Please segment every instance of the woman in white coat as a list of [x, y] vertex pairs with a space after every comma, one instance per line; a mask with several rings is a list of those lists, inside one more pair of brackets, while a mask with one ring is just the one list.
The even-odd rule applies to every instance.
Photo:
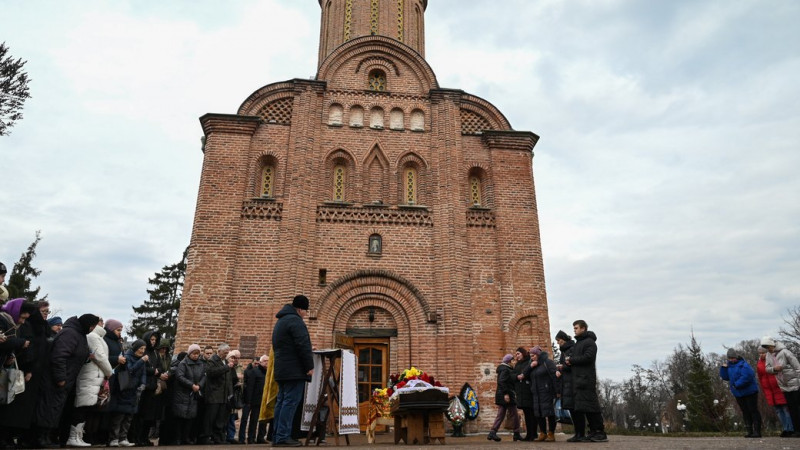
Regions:
[[86, 335], [90, 352], [89, 360], [82, 367], [77, 378], [75, 407], [69, 439], [66, 445], [76, 447], [87, 447], [92, 445], [83, 440], [87, 419], [93, 419], [93, 412], [98, 402], [98, 395], [105, 380], [112, 376], [112, 369], [108, 357], [109, 350], [104, 338], [106, 332], [102, 317], [98, 324], [90, 334]]

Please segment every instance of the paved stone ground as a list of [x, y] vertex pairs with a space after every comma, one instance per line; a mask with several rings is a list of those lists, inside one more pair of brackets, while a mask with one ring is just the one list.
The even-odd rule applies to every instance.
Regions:
[[[533, 448], [545, 450], [552, 449], [578, 449], [582, 448], [601, 449], [653, 449], [657, 450], [690, 449], [777, 449], [796, 450], [800, 449], [800, 439], [790, 438], [769, 437], [760, 439], [746, 439], [742, 437], [681, 437], [609, 435], [609, 443], [566, 443], [568, 435], [556, 434], [557, 442], [542, 443], [513, 442], [510, 435], [501, 434], [502, 441], [498, 443], [487, 441], [485, 434], [461, 438], [448, 437], [446, 447], [451, 449], [468, 448], [475, 449], [479, 448], [486, 449], [501, 448], [509, 450], [514, 448], [527, 449]], [[375, 444], [367, 444], [365, 435], [350, 435], [350, 447], [371, 448], [382, 448], [433, 449], [445, 447], [441, 445], [414, 446], [394, 445], [392, 433], [377, 434]], [[214, 449], [237, 449], [241, 450], [254, 449], [270, 449], [270, 444], [264, 445], [240, 445], [201, 447], [169, 447], [175, 449], [203, 448]], [[334, 437], [330, 436], [326, 448], [346, 448], [344, 437], [340, 437], [340, 447], [336, 447]]]

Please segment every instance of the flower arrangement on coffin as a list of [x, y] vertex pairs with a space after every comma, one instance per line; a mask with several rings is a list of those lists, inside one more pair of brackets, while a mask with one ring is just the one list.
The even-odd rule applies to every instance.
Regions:
[[436, 381], [434, 377], [412, 366], [411, 368], [403, 371], [399, 374], [391, 374], [389, 384], [385, 389], [374, 389], [373, 396], [387, 398], [391, 397], [394, 392], [404, 387], [410, 382], [414, 380], [421, 380], [435, 387], [443, 387], [440, 382]]

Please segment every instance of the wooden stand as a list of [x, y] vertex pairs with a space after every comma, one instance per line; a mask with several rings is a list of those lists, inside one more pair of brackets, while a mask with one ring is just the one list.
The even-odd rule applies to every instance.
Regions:
[[397, 444], [402, 440], [406, 445], [425, 445], [438, 440], [441, 444], [445, 444], [444, 416], [440, 408], [433, 409], [424, 409], [400, 411], [394, 413], [394, 443]]
[[[338, 397], [340, 378], [341, 374], [337, 374], [334, 370], [336, 360], [340, 358], [341, 354], [341, 349], [326, 351], [316, 351], [323, 359], [323, 367], [325, 367], [324, 363], [327, 359], [327, 368], [322, 379], [322, 385], [314, 412], [311, 419], [311, 424], [308, 431], [305, 445], [308, 446], [312, 440], [312, 435], [315, 431], [319, 431], [316, 441], [318, 447], [325, 436], [319, 436], [319, 434], [325, 433], [327, 428], [325, 423], [320, 418], [320, 410], [324, 403], [328, 408], [328, 418], [333, 417], [334, 411], [338, 411], [340, 401]], [[336, 446], [340, 446], [338, 429], [335, 418], [333, 421], [333, 430]], [[349, 435], [344, 435], [347, 445], [350, 446]], [[336, 405], [336, 409], [334, 409], [334, 401]]]

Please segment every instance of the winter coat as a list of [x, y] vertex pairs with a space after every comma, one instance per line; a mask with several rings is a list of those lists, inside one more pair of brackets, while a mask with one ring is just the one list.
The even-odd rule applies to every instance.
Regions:
[[[160, 335], [156, 330], [152, 330], [145, 333], [142, 338], [146, 345], [145, 355], [149, 357], [145, 364], [145, 369], [146, 377], [145, 388], [141, 395], [138, 410], [138, 416], [141, 420], [148, 421], [157, 421], [162, 419], [164, 406], [163, 401], [164, 396], [160, 391], [157, 395], [156, 393], [160, 376], [161, 358], [158, 349], [161, 339]], [[152, 346], [150, 340], [151, 336], [156, 336], [156, 344]]]
[[220, 358], [218, 354], [214, 354], [210, 360], [206, 361], [206, 382], [204, 394], [204, 399], [206, 404], [226, 404], [229, 396], [232, 395], [232, 373], [226, 361]]
[[536, 367], [531, 368], [530, 365], [524, 370], [524, 377], [530, 381], [530, 387], [532, 395], [533, 412], [536, 417], [546, 417], [555, 415], [554, 405], [557, 393], [561, 387], [558, 379], [555, 375], [556, 370], [555, 363], [549, 359], [547, 353], [542, 352], [538, 358]]
[[519, 375], [524, 375], [525, 368], [530, 366], [530, 357], [526, 357], [525, 359], [517, 362], [513, 369], [512, 375], [515, 383], [514, 392], [515, 390], [515, 398], [517, 406], [521, 408], [529, 408], [533, 406], [532, 394], [530, 388], [530, 380], [523, 376], [522, 380], [517, 379]]
[[25, 392], [17, 394], [12, 404], [0, 407], [0, 424], [5, 427], [21, 429], [30, 429], [35, 416], [37, 401], [43, 386], [43, 374], [49, 367], [50, 349], [45, 330], [50, 328], [40, 314], [33, 314], [19, 328], [16, 334], [24, 343], [25, 339], [31, 343], [27, 348], [16, 352], [19, 369], [26, 373], [32, 374], [30, 380], [25, 383]]
[[112, 369], [117, 367], [119, 364], [118, 359], [120, 355], [124, 355], [124, 351], [123, 342], [121, 338], [117, 338], [116, 334], [112, 331], [106, 329], [106, 333], [104, 337], [104, 340], [107, 345], [108, 349], [108, 359]]
[[596, 360], [597, 350], [596, 342], [597, 338], [594, 332], [586, 330], [582, 335], [577, 337], [570, 356], [570, 366], [573, 376], [575, 399], [575, 410], [581, 412], [602, 413], [597, 392]]
[[757, 365], [757, 373], [759, 382], [763, 393], [769, 405], [774, 406], [786, 405], [787, 402], [783, 393], [779, 386], [775, 375], [766, 372], [766, 359], [759, 359]]
[[246, 404], [255, 405], [260, 405], [262, 401], [263, 393], [265, 382], [266, 369], [257, 364], [255, 364], [244, 372], [244, 394], [243, 399]]
[[6, 335], [6, 341], [0, 343], [0, 365], [5, 364], [7, 358], [12, 352], [21, 351], [26, 340], [18, 336], [18, 330], [12, 331], [17, 325], [12, 317], [5, 312], [0, 312], [0, 332]]
[[112, 372], [112, 367], [108, 360], [108, 347], [104, 339], [106, 332], [104, 328], [97, 326], [92, 332], [87, 335], [87, 339], [90, 352], [94, 352], [94, 359], [84, 363], [78, 375], [76, 390], [75, 407], [89, 406], [94, 406], [97, 402], [98, 393], [106, 378], [111, 376]]
[[745, 360], [739, 357], [735, 363], [729, 362], [727, 366], [721, 366], [719, 372], [720, 376], [723, 380], [728, 381], [730, 390], [734, 397], [743, 397], [758, 393], [758, 384], [756, 380], [754, 371]]
[[[52, 343], [49, 370], [44, 370], [42, 394], [37, 402], [36, 423], [43, 428], [57, 428], [69, 392], [74, 388], [80, 370], [87, 361], [89, 350], [87, 336], [89, 329], [82, 326], [76, 316], [68, 318], [64, 324], [61, 332], [56, 335]], [[65, 382], [64, 386], [57, 386], [61, 382]]]
[[[495, 395], [495, 404], [503, 406], [506, 405], [513, 405], [516, 403], [515, 398], [515, 387], [513, 371], [512, 367], [506, 363], [502, 363], [496, 368], [497, 380], [497, 385]], [[507, 402], [505, 401], [505, 395], [509, 395], [511, 401]]]
[[[125, 414], [136, 414], [138, 410], [139, 391], [141, 386], [145, 384], [146, 377], [145, 370], [145, 361], [135, 355], [131, 348], [125, 353], [126, 364], [121, 366], [116, 370], [109, 383], [110, 389], [110, 399], [108, 408], [108, 412], [113, 412]], [[122, 388], [120, 387], [119, 374], [127, 370], [129, 378], [129, 386]]]
[[562, 346], [560, 346], [560, 355], [558, 363], [562, 365], [560, 381], [561, 408], [569, 410], [575, 410], [574, 374], [571, 367], [565, 364], [565, 360], [567, 356], [571, 356], [576, 341], [569, 340]]
[[314, 368], [310, 338], [307, 328], [303, 320], [291, 304], [287, 304], [275, 315], [278, 320], [272, 332], [272, 343], [275, 355], [274, 362], [274, 377], [276, 381], [311, 381], [307, 373]]
[[[781, 390], [785, 392], [795, 392], [800, 390], [800, 363], [794, 354], [790, 351], [780, 342], [775, 342], [775, 354], [768, 353], [766, 357], [766, 372], [775, 375]], [[782, 366], [782, 370], [775, 372], [774, 366]]]
[[175, 371], [172, 407], [173, 414], [178, 418], [191, 419], [197, 417], [198, 405], [201, 394], [200, 392], [195, 393], [192, 389], [192, 385], [197, 384], [201, 389], [201, 393], [206, 384], [205, 364], [201, 358], [196, 361], [187, 356], [178, 364]]

